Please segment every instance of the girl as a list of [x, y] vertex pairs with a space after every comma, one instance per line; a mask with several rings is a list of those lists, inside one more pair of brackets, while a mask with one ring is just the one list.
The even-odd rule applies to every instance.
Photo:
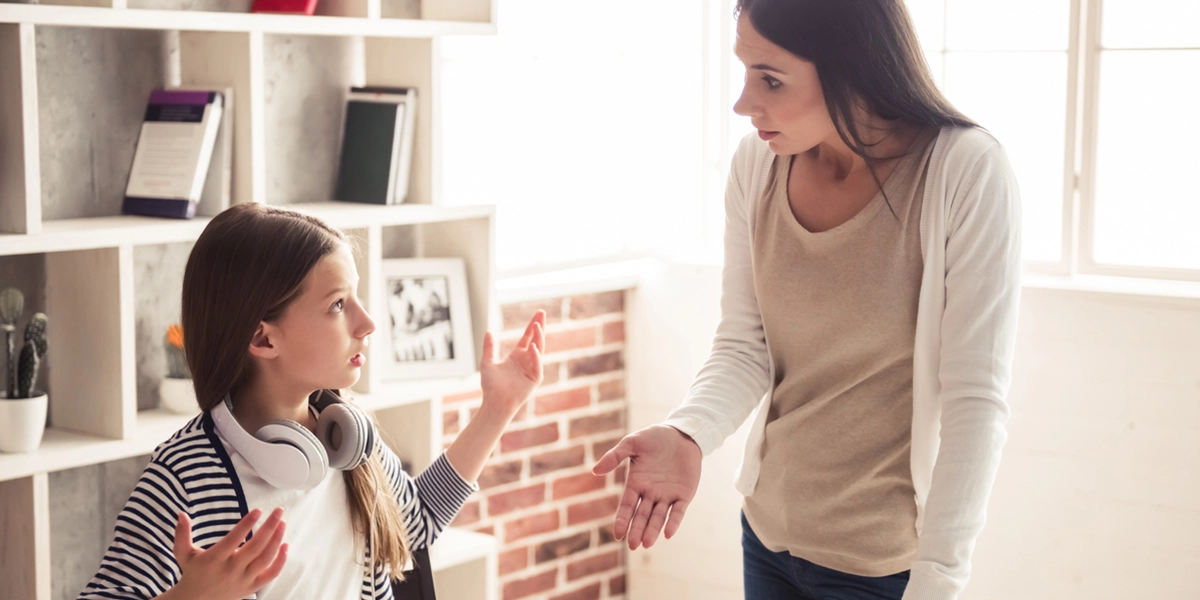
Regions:
[[684, 401], [663, 423], [630, 434], [596, 464], [604, 473], [631, 457], [625, 493], [614, 522], [618, 538], [627, 535], [631, 550], [675, 533], [697, 488], [702, 459], [757, 409], [735, 486], [745, 497], [742, 517], [745, 596], [749, 599], [861, 599], [952, 600], [963, 590], [1003, 444], [1019, 292], [1019, 213], [1016, 183], [998, 141], [954, 109], [935, 88], [901, 0], [739, 0], [735, 52], [748, 69], [744, 90], [734, 108], [759, 130], [742, 142], [733, 159], [726, 195], [727, 221], [721, 319], [711, 353]]
[[355, 384], [374, 323], [357, 299], [358, 273], [347, 236], [313, 217], [261, 204], [240, 204], [216, 215], [195, 243], [184, 274], [182, 314], [185, 350], [202, 413], [157, 448], [117, 521], [115, 536], [96, 575], [79, 596], [83, 599], [139, 598], [228, 600], [392, 598], [391, 578], [398, 578], [413, 549], [430, 546], [477, 487], [474, 482], [505, 427], [541, 381], [545, 314], [535, 314], [513, 352], [502, 362], [495, 361], [492, 335], [485, 334], [481, 373], [484, 400], [479, 411], [446, 451], [414, 480], [401, 469], [399, 458], [377, 437], [371, 419], [333, 391]]

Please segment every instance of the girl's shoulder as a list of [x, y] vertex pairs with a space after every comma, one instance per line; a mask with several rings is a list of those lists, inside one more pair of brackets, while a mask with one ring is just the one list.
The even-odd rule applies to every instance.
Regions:
[[982, 127], [950, 126], [941, 127], [936, 145], [940, 147], [940, 152], [935, 152], [949, 170], [966, 169], [970, 168], [995, 150], [1003, 151], [1003, 147], [997, 138], [990, 132]]
[[193, 458], [199, 455], [211, 457], [215, 459], [219, 458], [214, 443], [211, 419], [207, 418], [207, 413], [201, 413], [190, 420], [168, 438], [159, 444], [151, 454], [150, 459], [152, 463], [156, 462], [171, 467], [183, 460]]

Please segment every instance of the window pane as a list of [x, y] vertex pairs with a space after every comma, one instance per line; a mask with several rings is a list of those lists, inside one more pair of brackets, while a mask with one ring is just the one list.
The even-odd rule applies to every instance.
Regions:
[[501, 271], [589, 260], [624, 253], [644, 252], [700, 234], [702, 227], [702, 87], [701, 82], [702, 10], [694, 0], [657, 0], [649, 4], [628, 0], [500, 0], [498, 35], [443, 39], [440, 107], [443, 202], [450, 205], [497, 204], [497, 266]]
[[1200, 243], [1196, 234], [1200, 218], [1200, 199], [1195, 176], [1200, 160], [1200, 122], [1194, 109], [1200, 104], [1200, 77], [1180, 75], [1200, 73], [1200, 51], [1154, 51], [1101, 53], [1101, 63], [1095, 197], [1095, 261], [1108, 264], [1200, 269]]
[[1004, 146], [1019, 183], [1022, 200], [1024, 255], [1026, 260], [1057, 261], [1061, 258], [1065, 129], [1067, 57], [1065, 53], [949, 53], [946, 57], [946, 94], [953, 104], [971, 118], [989, 130]]
[[1200, 47], [1200, 0], [1103, 0], [1101, 43], [1106, 47], [1117, 48], [1144, 47], [1149, 48]]
[[951, 50], [1067, 50], [1069, 36], [1070, 0], [947, 0], [946, 13], [946, 47]]
[[929, 52], [938, 52], [944, 49], [945, 0], [905, 0], [906, 7], [914, 24], [922, 48]]

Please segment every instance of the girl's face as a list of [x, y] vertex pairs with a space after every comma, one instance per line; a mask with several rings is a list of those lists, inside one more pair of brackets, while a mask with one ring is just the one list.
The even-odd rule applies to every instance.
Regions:
[[760, 137], [767, 140], [772, 151], [783, 156], [803, 153], [823, 142], [838, 139], [836, 129], [828, 111], [815, 65], [794, 55], [764, 38], [753, 26], [747, 13], [743, 12], [738, 19], [735, 53], [746, 67], [746, 78], [742, 94], [733, 108], [736, 113], [750, 118]]
[[303, 282], [301, 295], [287, 307], [282, 315], [270, 328], [268, 335], [277, 351], [276, 367], [289, 381], [302, 385], [307, 390], [348, 388], [358, 381], [369, 336], [375, 329], [375, 324], [355, 295], [359, 277], [349, 247], [343, 244], [338, 250], [320, 260], [310, 271]]

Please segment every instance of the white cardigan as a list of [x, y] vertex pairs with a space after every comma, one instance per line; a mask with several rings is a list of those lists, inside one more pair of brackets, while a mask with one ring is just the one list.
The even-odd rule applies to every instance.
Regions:
[[[949, 600], [957, 598], [969, 578], [971, 552], [985, 521], [986, 506], [1006, 438], [1007, 400], [1017, 328], [1021, 265], [1020, 212], [1017, 185], [1002, 146], [982, 129], [948, 127], [941, 129], [931, 155], [924, 196], [920, 228], [924, 266], [919, 298], [914, 355], [911, 469], [916, 495], [919, 547], [904, 600]], [[742, 495], [752, 495], [760, 474], [762, 440], [775, 376], [753, 283], [752, 220], [762, 196], [774, 154], [754, 133], [743, 139], [733, 158], [726, 193], [725, 259], [720, 318], [711, 353], [683, 402], [664, 422], [692, 436], [706, 456], [718, 447], [752, 412], [756, 412], [735, 486]]]

